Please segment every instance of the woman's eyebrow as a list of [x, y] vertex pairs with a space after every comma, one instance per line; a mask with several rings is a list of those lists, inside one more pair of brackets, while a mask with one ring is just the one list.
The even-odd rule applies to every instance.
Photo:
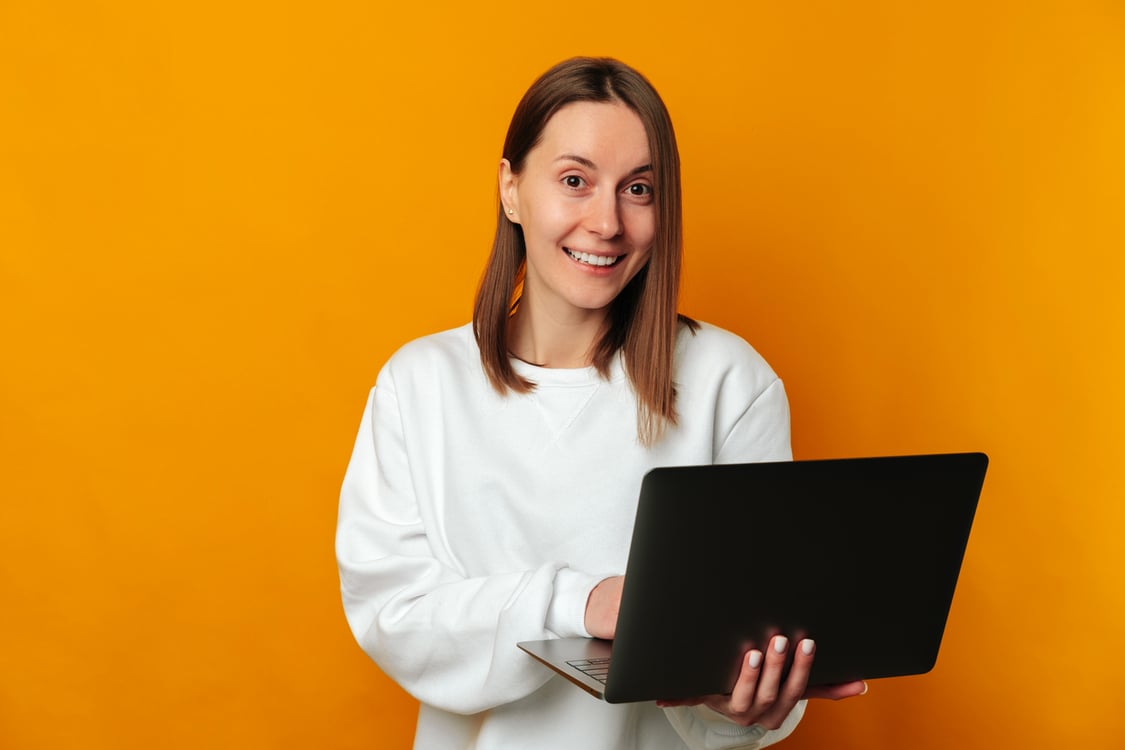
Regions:
[[592, 170], [598, 169], [594, 162], [584, 157], [573, 154], [564, 154], [558, 157], [557, 157], [555, 161], [573, 161]]
[[[590, 160], [582, 156], [574, 154], [563, 154], [554, 161], [573, 161], [592, 170], [598, 170], [597, 165]], [[643, 173], [652, 171], [653, 168], [651, 164], [647, 164], [635, 168], [629, 172], [628, 176], [632, 176]]]

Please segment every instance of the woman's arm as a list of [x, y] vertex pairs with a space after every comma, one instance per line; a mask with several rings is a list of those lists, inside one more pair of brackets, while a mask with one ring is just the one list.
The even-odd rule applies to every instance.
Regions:
[[[598, 579], [557, 564], [481, 577], [467, 577], [435, 555], [414, 492], [403, 437], [401, 414], [391, 379], [382, 380], [369, 399], [341, 493], [336, 545], [345, 615], [358, 642], [385, 672], [419, 700], [448, 711], [470, 714], [524, 697], [544, 684], [551, 674], [515, 649], [515, 642], [561, 635], [586, 635], [583, 620], [587, 598]], [[481, 544], [504, 542], [494, 538]]]
[[718, 439], [714, 451], [714, 463], [736, 463], [766, 461], [787, 461], [792, 459], [789, 404], [783, 383], [780, 379], [776, 379], [739, 412], [731, 425]]

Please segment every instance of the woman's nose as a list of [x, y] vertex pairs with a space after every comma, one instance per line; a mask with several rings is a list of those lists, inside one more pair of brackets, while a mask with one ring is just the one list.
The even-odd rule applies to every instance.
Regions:
[[620, 212], [620, 206], [617, 198], [616, 191], [603, 191], [591, 198], [587, 220], [587, 226], [588, 230], [604, 239], [610, 239], [622, 233], [623, 229]]

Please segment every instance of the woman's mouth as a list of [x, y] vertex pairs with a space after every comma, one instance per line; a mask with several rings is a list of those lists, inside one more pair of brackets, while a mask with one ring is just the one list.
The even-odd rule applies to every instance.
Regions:
[[615, 265], [625, 255], [608, 256], [598, 255], [577, 251], [564, 247], [563, 250], [570, 258], [576, 261], [590, 266], [605, 267]]

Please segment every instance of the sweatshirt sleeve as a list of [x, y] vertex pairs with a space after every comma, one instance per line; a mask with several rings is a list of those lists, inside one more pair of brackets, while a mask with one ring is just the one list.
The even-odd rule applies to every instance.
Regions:
[[469, 578], [435, 555], [414, 491], [393, 379], [381, 378], [369, 397], [341, 492], [336, 542], [343, 603], [349, 626], [363, 650], [386, 672], [418, 700], [448, 711], [467, 715], [522, 698], [545, 684], [551, 674], [516, 649], [517, 641], [587, 634], [582, 623], [586, 598], [598, 580], [554, 562], [535, 569]]
[[717, 446], [715, 454], [715, 463], [729, 463], [763, 461], [787, 461], [792, 459], [790, 432], [790, 417], [788, 401], [782, 381], [776, 378], [749, 403], [743, 405], [734, 417], [734, 421]]
[[691, 750], [758, 750], [781, 741], [792, 733], [803, 716], [807, 701], [800, 701], [777, 730], [768, 730], [760, 726], [740, 727], [707, 707], [677, 707], [664, 709], [669, 721]]

